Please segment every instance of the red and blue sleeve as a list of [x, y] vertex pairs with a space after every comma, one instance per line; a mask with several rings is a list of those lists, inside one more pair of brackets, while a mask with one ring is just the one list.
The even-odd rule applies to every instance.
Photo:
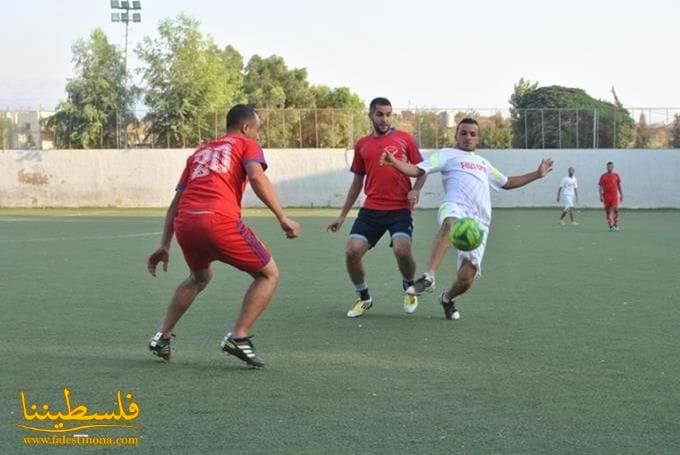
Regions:
[[355, 174], [364, 175], [366, 174], [366, 170], [365, 163], [361, 155], [360, 151], [360, 141], [355, 146], [353, 160], [350, 169], [351, 172]]
[[244, 144], [245, 148], [243, 154], [243, 165], [244, 169], [249, 163], [254, 162], [260, 163], [264, 171], [268, 167], [262, 148], [254, 141], [247, 140]]

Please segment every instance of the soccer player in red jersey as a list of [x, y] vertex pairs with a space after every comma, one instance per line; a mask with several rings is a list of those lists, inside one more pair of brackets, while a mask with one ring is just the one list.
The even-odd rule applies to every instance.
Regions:
[[[354, 176], [339, 217], [328, 225], [327, 230], [335, 232], [340, 229], [363, 187], [366, 198], [353, 225], [346, 247], [346, 268], [358, 296], [346, 316], [359, 317], [372, 306], [373, 301], [366, 282], [362, 259], [366, 252], [376, 244], [386, 231], [390, 232], [393, 250], [402, 278], [402, 286], [404, 290], [412, 285], [416, 268], [411, 248], [411, 239], [413, 228], [411, 212], [419, 197], [419, 192], [426, 180], [426, 176], [418, 177], [412, 189], [410, 178], [389, 167], [380, 166], [380, 158], [384, 152], [388, 151], [404, 162], [416, 164], [422, 161], [422, 157], [413, 137], [409, 134], [391, 127], [390, 120], [392, 109], [390, 101], [385, 98], [375, 98], [369, 105], [369, 117], [373, 126], [373, 133], [359, 139], [355, 145], [353, 162], [350, 169]], [[417, 307], [417, 297], [404, 294], [404, 312], [413, 313]]]
[[254, 279], [244, 297], [240, 314], [231, 331], [222, 341], [222, 350], [241, 359], [252, 366], [260, 367], [265, 364], [256, 353], [248, 335], [250, 329], [271, 300], [279, 278], [278, 268], [266, 247], [241, 220], [241, 200], [248, 180], [255, 193], [275, 215], [287, 237], [294, 238], [299, 235], [300, 227], [298, 223], [286, 217], [281, 208], [271, 183], [264, 173], [267, 167], [263, 153], [257, 142], [260, 120], [253, 108], [243, 105], [236, 105], [227, 113], [227, 134], [200, 147], [189, 157], [176, 189], [175, 196], [168, 209], [160, 246], [148, 259], [147, 267], [150, 274], [156, 276], [156, 266], [163, 262], [163, 271], [167, 270], [172, 237], [175, 233], [190, 271], [189, 277], [180, 284], [170, 302], [160, 329], [148, 344], [152, 353], [166, 360], [171, 359], [170, 338], [178, 321], [212, 278], [211, 263], [215, 260], [229, 264], [251, 275]]
[[613, 162], [608, 162], [606, 166], [607, 172], [601, 175], [599, 182], [600, 201], [603, 202], [607, 221], [610, 231], [615, 232], [620, 230], [618, 225], [619, 215], [618, 209], [619, 203], [623, 201], [623, 196], [621, 186], [621, 179], [618, 173], [613, 171], [614, 167]]

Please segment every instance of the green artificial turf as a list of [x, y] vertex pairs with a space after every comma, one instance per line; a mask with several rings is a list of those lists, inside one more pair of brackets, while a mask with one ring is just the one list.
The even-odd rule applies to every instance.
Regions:
[[[680, 211], [623, 211], [620, 233], [608, 233], [602, 211], [577, 213], [581, 226], [558, 225], [559, 210], [496, 210], [480, 280], [458, 302], [461, 321], [446, 321], [435, 299], [453, 279], [455, 260], [451, 252], [437, 276], [438, 292], [424, 295], [415, 315], [403, 314], [401, 280], [386, 237], [365, 258], [368, 280], [375, 306], [361, 319], [344, 317], [355, 297], [344, 267], [344, 244], [352, 222], [349, 218], [339, 234], [326, 233], [325, 226], [337, 211], [295, 211], [304, 228], [300, 239], [286, 240], [274, 219], [251, 211], [246, 221], [270, 248], [281, 270], [281, 283], [271, 304], [253, 329], [255, 346], [268, 363], [258, 371], [222, 354], [218, 344], [235, 318], [250, 277], [224, 265], [214, 264], [215, 278], [177, 327], [173, 361], [167, 365], [152, 357], [145, 346], [159, 325], [174, 287], [188, 274], [179, 249], [174, 245], [169, 271], [154, 279], [145, 270], [146, 256], [158, 246], [163, 211], [75, 210], [0, 210], [0, 310], [2, 315], [0, 385], [0, 453], [237, 453], [354, 453], [672, 454], [680, 451], [680, 322]], [[69, 387], [74, 401], [101, 412], [113, 410], [116, 391], [131, 392], [140, 408], [139, 430], [90, 429], [89, 436], [140, 436], [138, 447], [26, 447], [22, 438], [37, 434], [15, 426], [24, 421], [19, 396], [23, 388], [29, 401], [64, 409], [63, 388]], [[415, 213], [414, 250], [419, 272], [424, 270], [436, 227], [433, 210]]]

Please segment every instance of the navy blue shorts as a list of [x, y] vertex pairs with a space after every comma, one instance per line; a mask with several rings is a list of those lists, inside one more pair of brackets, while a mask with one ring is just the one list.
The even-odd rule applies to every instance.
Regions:
[[388, 229], [392, 238], [400, 236], [411, 238], [413, 230], [413, 222], [410, 210], [405, 209], [386, 211], [361, 208], [350, 232], [350, 238], [356, 238], [361, 239], [367, 242], [371, 248], [378, 242]]

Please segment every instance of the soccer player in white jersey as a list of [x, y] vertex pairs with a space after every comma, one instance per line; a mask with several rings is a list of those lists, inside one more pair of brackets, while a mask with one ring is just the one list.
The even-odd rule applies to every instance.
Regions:
[[535, 171], [519, 176], [507, 177], [493, 167], [489, 161], [474, 153], [480, 139], [479, 125], [475, 119], [465, 118], [456, 126], [456, 148], [445, 148], [431, 154], [428, 159], [416, 165], [403, 162], [388, 152], [383, 153], [381, 165], [391, 165], [404, 174], [413, 177], [440, 172], [445, 193], [444, 200], [439, 209], [438, 218], [440, 229], [435, 237], [427, 272], [405, 291], [410, 294], [418, 295], [425, 291], [432, 291], [435, 286], [435, 274], [450, 245], [449, 234], [451, 227], [461, 217], [471, 217], [477, 220], [485, 231], [484, 240], [478, 248], [469, 252], [457, 251], [457, 276], [451, 288], [441, 294], [440, 301], [447, 319], [458, 320], [460, 316], [453, 299], [469, 290], [475, 280], [481, 273], [481, 264], [485, 249], [491, 217], [490, 186], [496, 190], [518, 188], [543, 177], [552, 171], [552, 159], [542, 160]]
[[573, 225], [578, 225], [579, 223], [575, 221], [573, 211], [576, 202], [578, 204], [577, 179], [575, 176], [575, 171], [573, 167], [568, 167], [568, 175], [563, 178], [558, 189], [557, 196], [557, 202], [559, 203], [561, 197], [563, 201], [563, 210], [560, 217], [560, 224], [565, 225], [564, 218], [568, 213], [572, 224]]

